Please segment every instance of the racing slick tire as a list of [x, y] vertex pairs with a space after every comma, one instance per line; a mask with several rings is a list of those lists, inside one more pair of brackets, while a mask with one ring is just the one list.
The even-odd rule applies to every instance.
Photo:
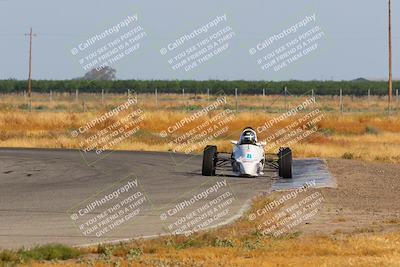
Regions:
[[216, 162], [217, 148], [216, 146], [208, 145], [204, 148], [203, 154], [202, 173], [203, 176], [215, 176], [216, 172]]
[[278, 154], [278, 160], [279, 172], [279, 176], [283, 178], [292, 178], [292, 152], [290, 148], [286, 147], [284, 148], [280, 148]]

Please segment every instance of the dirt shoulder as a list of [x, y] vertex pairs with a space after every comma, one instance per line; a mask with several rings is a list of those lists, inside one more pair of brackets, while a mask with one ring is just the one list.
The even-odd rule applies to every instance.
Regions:
[[393, 164], [374, 162], [367, 162], [351, 160], [327, 159], [329, 169], [336, 180], [337, 184], [337, 188], [331, 188], [317, 189], [324, 197], [324, 202], [317, 215], [304, 224], [300, 225], [300, 230], [304, 233], [320, 233], [324, 234], [347, 233], [381, 232], [396, 231], [400, 230], [400, 164]]

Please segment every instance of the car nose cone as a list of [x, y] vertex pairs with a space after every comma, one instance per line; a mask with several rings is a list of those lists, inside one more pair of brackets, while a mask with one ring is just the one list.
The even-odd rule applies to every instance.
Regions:
[[246, 175], [255, 176], [257, 175], [257, 164], [254, 164], [254, 162], [242, 162], [241, 165], [241, 170], [242, 174]]

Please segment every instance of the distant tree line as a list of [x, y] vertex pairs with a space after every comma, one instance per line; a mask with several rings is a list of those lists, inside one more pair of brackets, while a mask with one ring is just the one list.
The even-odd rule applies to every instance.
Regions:
[[[107, 93], [126, 93], [128, 89], [133, 90], [139, 93], [154, 93], [155, 88], [161, 93], [181, 93], [183, 88], [186, 93], [206, 93], [208, 88], [211, 94], [215, 94], [222, 91], [226, 94], [234, 94], [236, 87], [239, 94], [251, 94], [249, 95], [261, 94], [264, 88], [267, 95], [276, 94], [282, 94], [285, 86], [290, 94], [294, 95], [311, 94], [312, 89], [317, 95], [335, 95], [339, 94], [339, 90], [343, 88], [343, 94], [348, 95], [367, 95], [368, 89], [370, 89], [373, 95], [387, 95], [387, 82], [383, 81], [370, 81], [362, 79], [351, 81], [301, 81], [295, 80], [278, 82], [268, 81], [248, 81], [240, 80], [234, 81], [212, 80], [199, 81], [195, 80], [91, 80], [75, 79], [73, 80], [35, 80], [31, 83], [33, 92], [43, 93], [47, 93], [51, 90], [54, 92], [69, 92], [73, 93], [77, 89], [81, 92], [99, 93], [103, 90]], [[19, 80], [10, 79], [6, 80], [0, 80], [0, 93], [22, 92], [26, 90], [28, 83], [24, 80]], [[395, 89], [400, 87], [400, 81], [395, 81], [393, 85]]]

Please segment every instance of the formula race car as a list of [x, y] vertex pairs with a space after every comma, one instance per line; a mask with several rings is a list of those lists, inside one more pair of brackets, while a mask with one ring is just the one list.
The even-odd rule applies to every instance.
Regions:
[[215, 176], [217, 168], [221, 168], [230, 166], [234, 175], [244, 177], [256, 177], [264, 175], [264, 170], [267, 166], [271, 170], [278, 170], [279, 177], [286, 178], [292, 178], [292, 153], [290, 148], [280, 148], [278, 154], [265, 154], [264, 150], [265, 142], [258, 142], [256, 133], [251, 127], [246, 127], [241, 134], [239, 141], [230, 141], [234, 146], [231, 154], [218, 152], [216, 146], [212, 145], [206, 146], [203, 153], [202, 174], [204, 176]]

